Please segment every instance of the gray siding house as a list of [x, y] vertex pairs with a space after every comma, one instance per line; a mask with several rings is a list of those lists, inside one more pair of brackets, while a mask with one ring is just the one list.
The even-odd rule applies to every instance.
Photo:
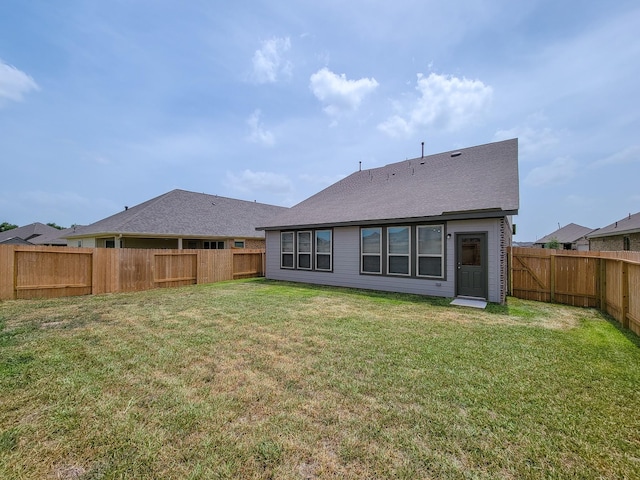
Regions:
[[408, 160], [354, 173], [279, 215], [260, 227], [266, 234], [266, 277], [271, 279], [448, 297], [475, 297], [498, 303], [505, 302], [507, 290], [507, 249], [512, 239], [512, 215], [517, 214], [519, 206], [518, 161], [518, 141], [513, 139]]

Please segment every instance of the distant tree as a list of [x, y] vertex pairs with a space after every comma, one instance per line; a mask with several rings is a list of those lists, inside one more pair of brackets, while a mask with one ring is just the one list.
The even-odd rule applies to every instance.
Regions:
[[9, 224], [8, 222], [4, 222], [0, 224], [0, 232], [2, 232], [18, 228], [18, 226], [13, 224]]
[[59, 230], [62, 230], [66, 228], [67, 227], [64, 227], [60, 226], [55, 223], [47, 223], [46, 225], [50, 226], [51, 227], [55, 228]]
[[553, 237], [555, 238], [551, 238], [550, 241], [545, 244], [545, 248], [550, 249], [552, 249], [559, 250], [561, 245], [557, 238]]

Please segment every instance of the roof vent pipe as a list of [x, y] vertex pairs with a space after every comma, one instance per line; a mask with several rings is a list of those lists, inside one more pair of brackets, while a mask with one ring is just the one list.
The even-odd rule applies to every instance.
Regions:
[[422, 149], [421, 154], [421, 158], [424, 158], [424, 142], [425, 141], [421, 142]]

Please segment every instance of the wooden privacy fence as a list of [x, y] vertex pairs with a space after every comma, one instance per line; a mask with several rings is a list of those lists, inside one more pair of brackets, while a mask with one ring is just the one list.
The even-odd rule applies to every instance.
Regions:
[[640, 335], [640, 252], [588, 252], [512, 247], [510, 251], [510, 294], [518, 298], [586, 307], [597, 308], [608, 313], [625, 327]]
[[156, 288], [210, 283], [227, 280], [260, 276], [264, 275], [264, 249], [190, 250], [140, 249], [118, 249], [0, 245], [0, 300], [38, 298], [138, 291]]

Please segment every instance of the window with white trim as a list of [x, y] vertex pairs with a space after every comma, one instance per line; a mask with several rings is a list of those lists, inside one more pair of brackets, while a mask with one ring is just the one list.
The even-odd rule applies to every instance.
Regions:
[[395, 226], [386, 228], [387, 234], [387, 273], [394, 275], [410, 275], [411, 233], [411, 227], [407, 226]]
[[281, 232], [281, 268], [285, 268], [294, 269], [294, 232]]
[[301, 231], [297, 233], [297, 268], [302, 269], [310, 270], [312, 267], [311, 263], [312, 255], [312, 231]]
[[382, 227], [361, 228], [361, 273], [369, 273], [382, 274]]
[[281, 248], [281, 268], [286, 269], [314, 270], [319, 271], [332, 271], [333, 265], [332, 257], [333, 259], [332, 230], [328, 229], [326, 230], [315, 230], [293, 231], [280, 232], [281, 238], [280, 244]]
[[416, 275], [422, 277], [427, 277], [444, 278], [444, 225], [422, 225], [417, 227], [416, 235], [417, 237], [417, 244]]
[[316, 270], [328, 271], [332, 270], [332, 230], [315, 230], [315, 266]]

